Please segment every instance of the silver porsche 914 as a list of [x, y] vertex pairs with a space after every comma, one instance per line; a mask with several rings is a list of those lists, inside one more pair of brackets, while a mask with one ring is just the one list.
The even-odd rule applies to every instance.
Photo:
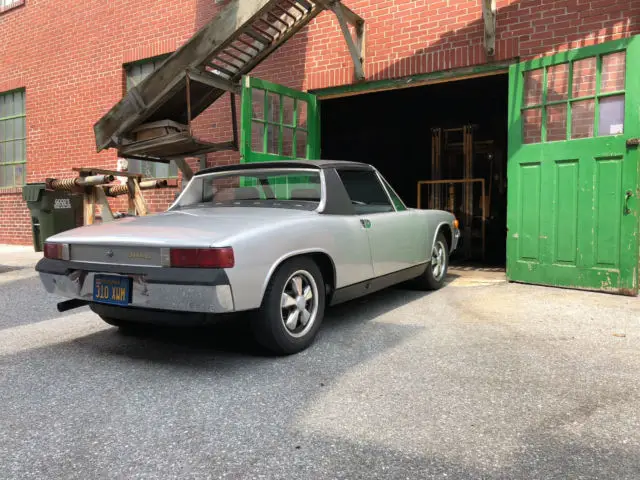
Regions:
[[47, 238], [43, 258], [36, 267], [46, 291], [68, 298], [57, 306], [60, 311], [87, 305], [107, 323], [124, 328], [146, 323], [208, 321], [220, 314], [256, 310], [250, 321], [256, 340], [275, 354], [292, 354], [307, 348], [313, 341], [324, 317], [325, 307], [359, 297], [401, 282], [413, 283], [417, 288], [433, 290], [443, 286], [451, 253], [456, 249], [460, 235], [456, 218], [446, 211], [409, 209], [375, 168], [363, 163], [336, 161], [282, 161], [251, 163], [205, 169], [196, 173], [166, 212], [147, 216], [129, 217], [67, 231]]

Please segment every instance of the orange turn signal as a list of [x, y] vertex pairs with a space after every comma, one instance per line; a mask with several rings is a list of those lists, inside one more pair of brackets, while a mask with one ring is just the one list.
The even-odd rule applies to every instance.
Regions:
[[459, 229], [459, 221], [456, 219], [454, 219], [453, 224], [456, 229]]

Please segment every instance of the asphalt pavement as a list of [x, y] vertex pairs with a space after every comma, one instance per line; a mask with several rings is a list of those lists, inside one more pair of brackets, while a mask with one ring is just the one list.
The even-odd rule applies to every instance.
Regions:
[[453, 271], [446, 288], [429, 294], [393, 289], [330, 310], [314, 346], [298, 355], [281, 358], [262, 356], [246, 336], [246, 323], [242, 320], [208, 329], [165, 329], [128, 336], [107, 325], [85, 308], [60, 314], [54, 309], [58, 299], [45, 293], [32, 269], [37, 256], [25, 251], [0, 248], [0, 269], [7, 266], [0, 275], [0, 479], [8, 479], [372, 479], [550, 479], [640, 479], [640, 299], [506, 283], [500, 273]]

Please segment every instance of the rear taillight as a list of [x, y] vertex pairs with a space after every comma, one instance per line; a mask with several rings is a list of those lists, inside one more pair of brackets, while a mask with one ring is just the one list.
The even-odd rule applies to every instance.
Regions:
[[169, 253], [170, 263], [170, 267], [197, 268], [231, 268], [235, 265], [234, 253], [232, 247], [225, 247], [221, 248], [171, 248]]
[[54, 243], [45, 242], [43, 250], [44, 257], [50, 259], [69, 260], [69, 248], [68, 244]]

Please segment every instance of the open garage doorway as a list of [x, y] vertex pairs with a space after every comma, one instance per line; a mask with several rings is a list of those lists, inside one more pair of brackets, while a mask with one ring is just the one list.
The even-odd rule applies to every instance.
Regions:
[[452, 258], [452, 263], [504, 267], [506, 259], [506, 218], [507, 184], [506, 175], [508, 112], [508, 73], [487, 76], [322, 100], [320, 95], [321, 131], [321, 158], [367, 162], [376, 166], [410, 207], [437, 208], [453, 211], [460, 220], [463, 239], [460, 250]]

